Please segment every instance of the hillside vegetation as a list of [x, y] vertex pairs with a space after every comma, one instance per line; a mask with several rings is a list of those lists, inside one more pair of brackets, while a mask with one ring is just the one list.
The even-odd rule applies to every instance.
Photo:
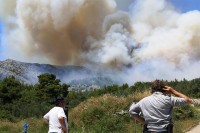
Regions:
[[[139, 92], [125, 96], [116, 96], [109, 94], [105, 94], [101, 96], [97, 97], [92, 97], [85, 101], [81, 103], [76, 107], [70, 110], [69, 113], [69, 122], [70, 132], [75, 133], [132, 133], [136, 130], [137, 133], [142, 131], [142, 126], [139, 124], [134, 125], [134, 121], [130, 119], [128, 112], [129, 107], [133, 101], [138, 101], [142, 98], [149, 95], [149, 91], [145, 91], [143, 92]], [[195, 107], [188, 105], [186, 106], [180, 107], [176, 107], [174, 110], [174, 115], [173, 113], [175, 127], [174, 128], [174, 132], [177, 133], [182, 133], [193, 126], [199, 123], [199, 113], [196, 109]]]
[[[38, 76], [38, 83], [34, 85], [29, 85], [21, 83], [14, 77], [7, 77], [0, 81], [0, 131], [7, 133], [18, 133], [22, 131], [24, 122], [27, 121], [29, 124], [29, 133], [43, 133], [48, 131], [48, 126], [43, 123], [42, 117], [54, 104], [55, 98], [59, 95], [63, 96], [67, 102], [69, 113], [69, 127], [70, 133], [109, 133], [107, 132], [116, 133], [130, 133], [135, 131], [137, 132], [141, 132], [143, 126], [137, 124], [135, 129], [134, 121], [129, 118], [128, 109], [132, 102], [136, 102], [148, 95], [150, 95], [150, 82], [138, 82], [131, 86], [125, 84], [121, 86], [116, 85], [106, 86], [103, 88], [92, 91], [78, 92], [68, 91], [69, 85], [65, 84], [61, 84], [61, 82], [55, 75], [46, 73]], [[199, 114], [196, 110], [196, 107], [188, 106], [176, 108], [175, 107], [174, 112], [175, 133], [182, 133], [189, 128], [197, 124], [199, 120]], [[200, 79], [195, 79], [190, 81], [185, 80], [179, 81], [175, 80], [170, 82], [166, 81], [168, 85], [173, 87], [177, 90], [194, 98], [198, 98], [200, 95]]]
[[0, 81], [0, 118], [1, 120], [5, 120], [13, 122], [15, 122], [22, 119], [33, 117], [40, 118], [51, 108], [54, 103], [56, 97], [60, 95], [66, 98], [67, 98], [69, 85], [63, 84], [61, 84], [59, 79], [57, 79], [55, 75], [46, 73], [39, 76], [38, 77], [38, 83], [34, 85], [29, 85], [21, 83], [13, 77], [9, 77], [4, 79]]

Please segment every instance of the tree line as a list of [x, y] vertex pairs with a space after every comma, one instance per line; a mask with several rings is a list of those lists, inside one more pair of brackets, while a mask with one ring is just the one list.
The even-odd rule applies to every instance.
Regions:
[[[105, 86], [103, 89], [100, 89], [92, 91], [78, 92], [70, 92], [68, 96], [68, 97], [70, 100], [69, 104], [69, 108], [71, 108], [75, 107], [81, 102], [91, 97], [95, 97], [106, 94], [110, 94], [118, 96], [127, 96], [134, 93], [141, 92], [148, 90], [150, 91], [151, 83], [152, 82], [136, 82], [134, 85], [130, 86], [128, 84], [118, 85]], [[176, 80], [170, 81], [165, 81], [167, 85], [172, 87], [178, 91], [189, 96], [193, 98], [199, 98], [200, 96], [200, 78], [197, 78], [189, 81], [185, 79], [179, 81], [175, 79]]]
[[[54, 106], [54, 101], [57, 96], [61, 96], [65, 98], [67, 105], [67, 111], [77, 106], [78, 104], [91, 97], [95, 97], [100, 96], [105, 94], [109, 94], [119, 96], [127, 96], [134, 93], [150, 90], [151, 82], [138, 82], [131, 86], [127, 84], [119, 85], [114, 85], [106, 86], [101, 89], [96, 90], [92, 91], [78, 92], [68, 91], [69, 85], [64, 83], [62, 84], [60, 79], [56, 78], [57, 77], [53, 74], [46, 73], [38, 76], [38, 83], [33, 85], [26, 84], [22, 83], [12, 76], [0, 80], [0, 119], [6, 119], [11, 121], [15, 121], [18, 119], [22, 119], [32, 117], [41, 118], [48, 110]], [[200, 97], [200, 77], [189, 81], [185, 79], [180, 81], [176, 80], [170, 81], [166, 81], [167, 85], [174, 87], [177, 90], [194, 98]]]
[[39, 76], [38, 77], [38, 83], [34, 85], [30, 85], [22, 83], [19, 81], [14, 77], [13, 76], [5, 78], [2, 80], [0, 80], [0, 119], [6, 119], [12, 121], [16, 121], [17, 119], [21, 119], [25, 118], [34, 117], [38, 118], [43, 116], [54, 104], [55, 100], [57, 96], [61, 96], [65, 98], [67, 102], [68, 89], [69, 85], [65, 84], [61, 84], [61, 83], [60, 79], [57, 79], [55, 75], [46, 73]]

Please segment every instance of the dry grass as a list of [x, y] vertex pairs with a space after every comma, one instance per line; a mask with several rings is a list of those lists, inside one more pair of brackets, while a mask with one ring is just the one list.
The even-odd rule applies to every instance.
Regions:
[[29, 124], [28, 131], [30, 133], [43, 133], [48, 131], [48, 125], [45, 124], [42, 119], [30, 118], [28, 119], [22, 120], [16, 123], [5, 121], [0, 121], [0, 133], [23, 133], [23, 128], [24, 122], [27, 122]]
[[[111, 116], [117, 112], [122, 111], [120, 110], [128, 111], [129, 106], [131, 105], [133, 101], [136, 102], [140, 100], [145, 97], [150, 95], [150, 92], [148, 91], [143, 91], [145, 92], [140, 92], [133, 94], [130, 95], [126, 97], [119, 96], [115, 96], [108, 94], [106, 94], [102, 96], [97, 97], [93, 97], [81, 103], [76, 107], [69, 111], [69, 126], [72, 121], [73, 121], [73, 123], [79, 130], [79, 131], [84, 127], [88, 127], [82, 122], [81, 118], [81, 114], [84, 112], [90, 111], [91, 107], [95, 108], [99, 108], [104, 111], [106, 116], [110, 115]], [[196, 119], [191, 119], [193, 120], [175, 121], [174, 130], [175, 133], [184, 133], [185, 131], [198, 124], [198, 120]], [[130, 133], [135, 131], [134, 123], [135, 122], [131, 120], [129, 121], [130, 122], [126, 121], [123, 126], [127, 129], [126, 133]], [[139, 124], [137, 124], [136, 132], [141, 132], [143, 127]], [[127, 116], [130, 114], [124, 114]], [[92, 122], [91, 125], [93, 124]]]
[[128, 104], [131, 104], [133, 102], [137, 102], [144, 98], [145, 97], [149, 96], [150, 95], [151, 95], [150, 91], [143, 91], [145, 92], [140, 92], [129, 95], [125, 98], [128, 99], [126, 101], [131, 103]]
[[174, 128], [174, 132], [177, 133], [186, 133], [184, 132], [188, 131], [195, 126], [199, 124], [199, 121], [198, 120], [190, 119], [189, 120], [179, 121], [175, 121], [174, 125], [175, 127]]
[[[80, 115], [83, 111], [87, 111], [91, 107], [95, 107], [99, 108], [103, 107], [106, 112], [104, 112], [108, 114], [119, 111], [125, 107], [126, 107], [126, 99], [123, 97], [121, 97], [113, 96], [109, 94], [106, 94], [100, 97], [93, 97], [84, 102], [83, 102], [69, 112], [69, 120], [71, 119], [77, 125], [82, 125], [80, 118], [81, 118]], [[115, 108], [112, 107], [114, 106]]]
[[150, 93], [149, 91], [144, 91], [146, 92], [139, 92], [135, 94], [130, 95], [127, 97], [118, 96], [114, 96], [109, 94], [106, 94], [102, 96], [98, 97], [93, 97], [81, 103], [76, 107], [69, 111], [69, 118], [69, 122], [71, 122], [70, 120], [73, 120], [73, 123], [77, 126], [82, 127], [80, 126], [84, 126], [84, 123], [82, 123], [80, 115], [84, 112], [91, 108], [90, 107], [102, 108], [102, 109], [106, 114], [111, 115], [117, 112], [119, 112], [123, 110], [126, 111], [128, 111], [129, 107], [132, 103], [134, 101], [138, 101], [143, 98], [151, 94]]
[[0, 128], [1, 132], [6, 133], [7, 132], [18, 133], [23, 131], [23, 123], [22, 122], [14, 123], [6, 121], [0, 121]]

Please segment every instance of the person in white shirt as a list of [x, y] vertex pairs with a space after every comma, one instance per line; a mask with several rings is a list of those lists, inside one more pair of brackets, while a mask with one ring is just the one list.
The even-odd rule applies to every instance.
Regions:
[[56, 106], [51, 109], [48, 113], [43, 116], [44, 120], [49, 124], [49, 129], [48, 133], [68, 133], [68, 126], [66, 114], [65, 115], [64, 109], [65, 105], [64, 98], [60, 97], [56, 99]]

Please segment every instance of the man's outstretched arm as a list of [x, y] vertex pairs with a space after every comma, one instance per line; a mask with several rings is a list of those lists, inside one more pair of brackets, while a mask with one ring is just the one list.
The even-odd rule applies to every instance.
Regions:
[[187, 96], [177, 91], [171, 87], [167, 86], [164, 86], [166, 87], [162, 89], [164, 89], [166, 93], [175, 95], [177, 97], [184, 98], [185, 99], [187, 103], [192, 103], [193, 100]]

